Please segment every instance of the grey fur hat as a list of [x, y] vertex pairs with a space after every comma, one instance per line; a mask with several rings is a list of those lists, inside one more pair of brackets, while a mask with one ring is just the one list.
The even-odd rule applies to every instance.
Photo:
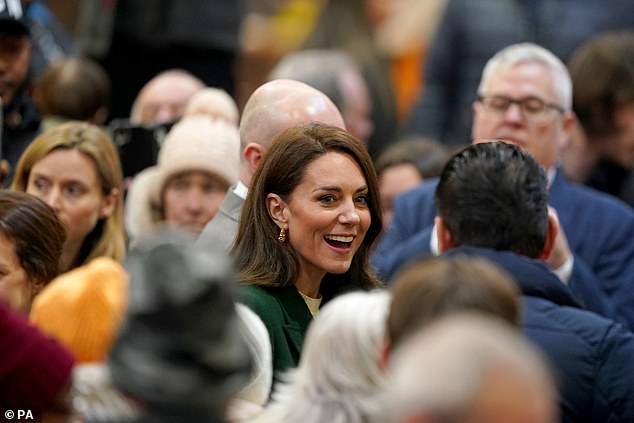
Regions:
[[173, 233], [163, 233], [155, 238], [141, 241], [129, 254], [126, 265], [130, 278], [129, 309], [108, 361], [113, 382], [118, 389], [145, 404], [149, 412], [155, 414], [177, 416], [184, 418], [198, 416], [222, 416], [224, 403], [249, 380], [252, 362], [248, 348], [240, 333], [234, 302], [234, 290], [236, 286], [231, 259], [224, 255], [213, 255], [196, 248], [188, 236]]

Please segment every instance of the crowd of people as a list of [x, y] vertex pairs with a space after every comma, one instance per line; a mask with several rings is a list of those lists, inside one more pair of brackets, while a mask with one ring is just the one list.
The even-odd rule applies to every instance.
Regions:
[[[91, 57], [73, 52], [57, 26], [41, 20], [41, 1], [0, 0], [0, 95], [2, 108], [0, 218], [0, 415], [62, 422], [525, 423], [634, 422], [634, 95], [634, 8], [625, 0], [597, 8], [592, 2], [558, 3], [441, 0], [424, 10], [438, 10], [433, 35], [416, 46], [418, 58], [430, 43], [420, 99], [406, 111], [395, 67], [385, 49], [387, 34], [408, 7], [417, 20], [416, 2], [400, 0], [394, 10], [375, 0], [321, 1], [303, 40], [271, 67], [242, 103], [238, 93], [239, 25], [246, 12], [241, 2], [215, 0], [198, 12], [194, 2], [88, 4], [110, 22], [106, 52]], [[285, 17], [307, 5], [299, 0], [274, 2]], [[125, 80], [133, 55], [150, 57]], [[551, 21], [553, 13], [577, 20], [561, 28]], [[497, 15], [495, 30], [484, 30]], [[64, 46], [52, 52], [54, 39]]]

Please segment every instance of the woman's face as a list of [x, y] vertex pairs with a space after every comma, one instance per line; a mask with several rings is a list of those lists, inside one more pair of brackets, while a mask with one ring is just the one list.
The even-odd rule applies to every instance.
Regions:
[[22, 267], [19, 259], [16, 254], [14, 242], [0, 233], [0, 301], [4, 302], [15, 311], [26, 314], [29, 312], [34, 291], [34, 286], [29, 280], [25, 271]]
[[191, 171], [177, 174], [169, 179], [165, 185], [163, 196], [163, 208], [166, 222], [170, 224], [192, 232], [198, 236], [205, 226], [216, 214], [224, 198], [228, 186], [217, 177], [205, 172]]
[[54, 209], [58, 217], [65, 226], [67, 238], [64, 247], [81, 245], [86, 236], [91, 232], [100, 218], [106, 218], [112, 214], [116, 205], [116, 192], [107, 196], [103, 195], [102, 188], [95, 165], [91, 158], [75, 149], [59, 149], [51, 152], [35, 164], [31, 170], [28, 181], [26, 192], [41, 199]]
[[336, 274], [345, 273], [349, 268], [355, 254], [361, 245], [371, 222], [371, 216], [368, 200], [368, 189], [366, 180], [359, 165], [348, 155], [335, 152], [329, 152], [312, 162], [306, 169], [302, 182], [292, 191], [284, 208], [282, 214], [286, 222], [287, 239], [299, 258], [300, 275], [305, 275], [314, 280], [320, 280], [326, 272]]
[[414, 165], [406, 163], [386, 167], [379, 178], [379, 191], [380, 195], [384, 230], [388, 228], [393, 215], [394, 201], [397, 196], [402, 193], [413, 188], [422, 183], [422, 178]]

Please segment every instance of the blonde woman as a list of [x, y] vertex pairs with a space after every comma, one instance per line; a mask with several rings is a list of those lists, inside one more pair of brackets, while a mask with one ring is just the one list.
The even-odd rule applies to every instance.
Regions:
[[43, 133], [35, 139], [23, 153], [17, 166], [12, 190], [26, 192], [40, 198], [52, 207], [65, 227], [66, 237], [60, 261], [60, 271], [65, 272], [86, 263], [96, 257], [107, 257], [121, 262], [125, 255], [122, 203], [122, 171], [117, 151], [108, 134], [95, 125], [82, 122], [68, 122]]

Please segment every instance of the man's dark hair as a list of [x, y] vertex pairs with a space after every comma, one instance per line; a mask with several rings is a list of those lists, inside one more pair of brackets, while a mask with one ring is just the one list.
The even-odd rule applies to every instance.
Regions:
[[516, 146], [501, 142], [475, 144], [466, 148], [452, 157], [442, 172], [436, 192], [436, 201], [438, 212], [452, 236], [455, 246], [466, 245], [509, 251], [536, 259], [544, 248], [548, 227], [548, 195], [546, 175], [542, 167], [529, 155]]

